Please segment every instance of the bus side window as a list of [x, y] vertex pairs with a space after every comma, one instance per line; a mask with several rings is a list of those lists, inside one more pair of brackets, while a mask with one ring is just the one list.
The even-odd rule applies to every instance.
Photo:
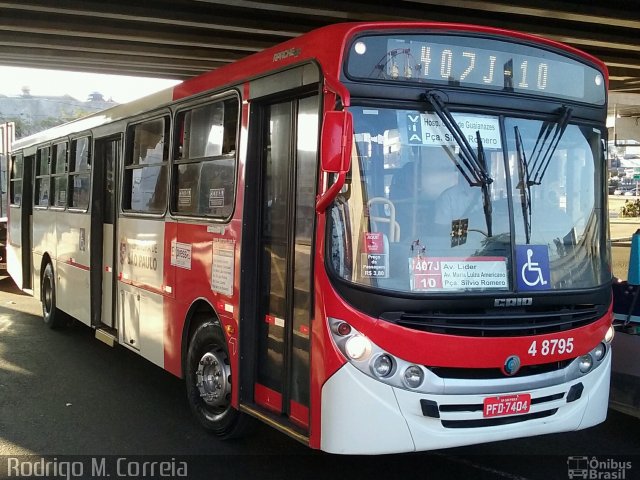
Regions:
[[18, 154], [12, 157], [9, 182], [10, 182], [9, 189], [9, 201], [12, 206], [21, 206], [22, 200], [23, 162], [23, 154]]
[[234, 97], [196, 107], [178, 114], [176, 128], [177, 143], [174, 153], [172, 211], [183, 215], [206, 216], [217, 218], [227, 218], [232, 214], [235, 195], [236, 145], [238, 122], [238, 99]]
[[69, 163], [69, 207], [75, 209], [87, 210], [89, 205], [90, 193], [90, 167], [91, 169], [89, 147], [90, 141], [90, 137], [83, 137], [72, 141], [70, 158]]
[[36, 159], [36, 174], [35, 181], [34, 204], [36, 206], [45, 208], [49, 206], [50, 172], [51, 152], [51, 147], [44, 147], [37, 150]]
[[122, 210], [136, 212], [161, 214], [165, 211], [166, 205], [168, 149], [169, 117], [161, 117], [130, 126], [128, 132], [127, 153], [125, 157], [125, 165]]
[[58, 207], [66, 207], [67, 203], [68, 179], [67, 175], [68, 169], [68, 142], [61, 142], [53, 145], [51, 175], [51, 205]]

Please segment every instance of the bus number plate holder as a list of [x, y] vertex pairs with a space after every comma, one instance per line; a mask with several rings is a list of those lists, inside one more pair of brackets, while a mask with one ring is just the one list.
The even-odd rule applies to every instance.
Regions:
[[528, 413], [531, 405], [531, 394], [516, 394], [484, 398], [483, 411], [483, 417], [494, 417]]

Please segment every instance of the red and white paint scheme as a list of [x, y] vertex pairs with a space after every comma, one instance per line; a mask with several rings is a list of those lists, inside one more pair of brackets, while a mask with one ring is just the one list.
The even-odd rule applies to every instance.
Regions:
[[255, 417], [312, 447], [335, 453], [373, 454], [425, 450], [585, 428], [605, 420], [611, 360], [610, 262], [603, 193], [607, 71], [602, 62], [568, 46], [525, 34], [470, 25], [417, 22], [339, 24], [322, 28], [156, 94], [25, 138], [14, 143], [9, 176], [8, 271], [19, 286], [42, 300], [45, 325], [63, 329], [71, 316], [95, 330], [97, 338], [111, 345], [118, 343], [184, 380], [191, 408], [200, 425], [224, 438], [240, 435], [248, 417]]

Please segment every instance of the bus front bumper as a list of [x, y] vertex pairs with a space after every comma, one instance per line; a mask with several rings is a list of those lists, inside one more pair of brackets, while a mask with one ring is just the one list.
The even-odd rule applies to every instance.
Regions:
[[[532, 404], [527, 415], [517, 415], [499, 418], [510, 419], [502, 423], [494, 418], [484, 419], [482, 408], [484, 398], [496, 395], [432, 395], [396, 388], [371, 378], [347, 363], [326, 382], [322, 389], [321, 448], [325, 452], [345, 454], [380, 454], [430, 450], [504, 440], [514, 438], [583, 429], [601, 423], [606, 417], [609, 389], [611, 355], [609, 351], [600, 365], [588, 374], [569, 382], [523, 392], [505, 392], [505, 394], [531, 393]], [[422, 399], [438, 405], [438, 414], [423, 413]], [[476, 408], [465, 409], [469, 404]]]

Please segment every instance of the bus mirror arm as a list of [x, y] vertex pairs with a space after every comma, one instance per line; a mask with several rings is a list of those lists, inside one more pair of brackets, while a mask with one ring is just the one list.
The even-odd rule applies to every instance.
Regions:
[[331, 92], [335, 93], [339, 98], [340, 104], [341, 102], [343, 108], [350, 107], [350, 94], [349, 90], [334, 77], [326, 75], [324, 81], [324, 88], [323, 90], [325, 94]]
[[337, 173], [337, 177], [335, 181], [323, 194], [318, 197], [316, 204], [316, 213], [323, 213], [336, 197], [344, 185], [345, 183], [347, 171], [341, 171]]

